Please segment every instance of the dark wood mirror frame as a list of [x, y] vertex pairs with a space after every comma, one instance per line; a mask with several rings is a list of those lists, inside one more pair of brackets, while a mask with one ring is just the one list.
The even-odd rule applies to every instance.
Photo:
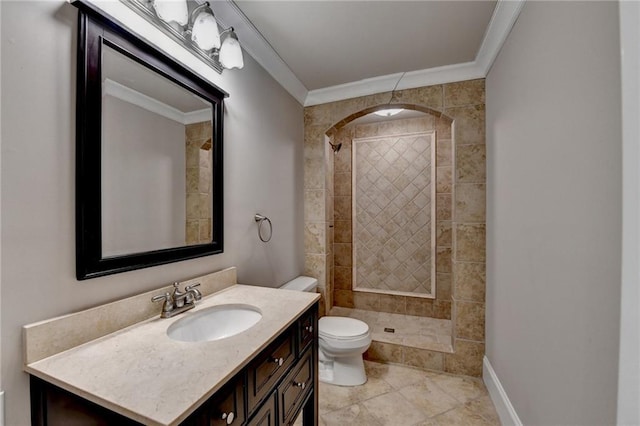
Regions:
[[[89, 3], [77, 0], [74, 5], [79, 8], [78, 29], [76, 127], [76, 277], [81, 280], [205, 256], [223, 252], [223, 99], [229, 95], [203, 79], [179, 63], [135, 36], [118, 23], [98, 11]], [[212, 222], [211, 231], [212, 239], [210, 243], [164, 249], [106, 257], [102, 253], [101, 157], [102, 111], [102, 99], [101, 64], [103, 44], [107, 45], [211, 103], [213, 112], [212, 123]]]

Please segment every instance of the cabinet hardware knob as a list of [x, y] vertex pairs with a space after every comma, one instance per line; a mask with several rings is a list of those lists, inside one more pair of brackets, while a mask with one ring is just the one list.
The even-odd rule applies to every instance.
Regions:
[[223, 413], [221, 417], [222, 420], [226, 420], [226, 424], [228, 425], [232, 424], [235, 418], [235, 416], [234, 412], [230, 412], [228, 413]]
[[307, 331], [310, 333], [314, 332], [313, 331], [313, 326], [309, 325], [311, 326], [306, 326], [305, 329]]
[[301, 388], [303, 391], [306, 387], [306, 383], [304, 382], [295, 382], [294, 380], [294, 385]]
[[284, 362], [284, 360], [281, 356], [280, 358], [272, 358], [271, 361], [275, 363], [279, 366], [282, 366]]

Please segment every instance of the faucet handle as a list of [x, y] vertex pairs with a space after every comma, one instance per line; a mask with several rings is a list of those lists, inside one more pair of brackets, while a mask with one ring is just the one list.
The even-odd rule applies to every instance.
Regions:
[[163, 315], [172, 311], [174, 307], [174, 301], [172, 296], [170, 292], [166, 292], [163, 294], [156, 295], [151, 298], [152, 302], [164, 301], [162, 312]]
[[200, 286], [200, 283], [195, 283], [185, 287], [185, 292], [190, 293], [192, 294], [194, 299], [198, 301], [202, 299], [202, 293], [198, 290], [194, 287], [196, 287]]
[[198, 283], [194, 283], [194, 284], [189, 285], [185, 287], [185, 291], [188, 291], [194, 289], [194, 288], [199, 286], [202, 284]]

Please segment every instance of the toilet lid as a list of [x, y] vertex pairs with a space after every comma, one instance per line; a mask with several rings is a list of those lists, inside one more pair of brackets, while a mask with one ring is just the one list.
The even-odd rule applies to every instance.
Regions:
[[353, 318], [330, 316], [326, 316], [319, 319], [319, 324], [318, 326], [319, 334], [325, 336], [337, 339], [351, 339], [360, 337], [367, 334], [369, 331], [368, 325], [364, 322]]

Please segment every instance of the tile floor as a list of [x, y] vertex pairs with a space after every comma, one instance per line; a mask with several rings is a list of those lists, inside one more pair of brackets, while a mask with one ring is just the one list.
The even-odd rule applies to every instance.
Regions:
[[[339, 307], [333, 307], [329, 315], [352, 317], [367, 323], [371, 330], [373, 340], [378, 342], [398, 344], [404, 346], [443, 352], [452, 352], [451, 324], [450, 320], [372, 311]], [[395, 330], [393, 333], [385, 332], [384, 328], [391, 328]]]
[[364, 361], [369, 381], [365, 385], [354, 387], [343, 387], [330, 385], [323, 383], [319, 383], [319, 398], [320, 426], [399, 426], [500, 425], [499, 419], [488, 393], [481, 379], [421, 370], [409, 367]]

